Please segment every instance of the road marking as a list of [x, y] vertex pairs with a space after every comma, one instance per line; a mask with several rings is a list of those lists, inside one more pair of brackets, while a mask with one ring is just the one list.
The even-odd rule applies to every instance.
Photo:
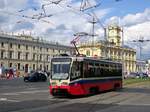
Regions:
[[131, 102], [127, 104], [118, 104], [121, 105], [126, 105], [130, 106], [128, 105], [133, 106], [150, 106], [150, 104], [146, 103], [140, 104], [142, 103], [138, 103], [134, 104]]
[[6, 101], [8, 99], [6, 98], [0, 98], [0, 101]]
[[11, 93], [2, 93], [2, 95], [17, 95], [24, 94], [28, 94], [41, 93], [45, 93], [50, 91], [48, 90], [33, 90], [29, 91], [24, 91]]
[[34, 90], [38, 88], [36, 88], [28, 88], [28, 90]]
[[5, 98], [0, 98], [0, 101], [4, 101], [13, 102], [21, 102], [17, 100], [12, 100]]
[[27, 91], [17, 92], [20, 93], [26, 93], [24, 94], [28, 93], [26, 94], [31, 93], [39, 93], [48, 92], [48, 90], [36, 90], [32, 91]]
[[15, 95], [13, 96], [17, 95], [16, 96], [21, 94], [15, 93], [5, 93], [2, 95]]

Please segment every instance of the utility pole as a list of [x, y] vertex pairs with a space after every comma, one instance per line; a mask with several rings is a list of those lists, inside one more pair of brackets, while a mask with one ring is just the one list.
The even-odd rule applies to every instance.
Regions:
[[140, 39], [131, 41], [134, 42], [139, 43], [139, 58], [142, 59], [143, 58], [142, 55], [142, 44], [146, 42], [150, 42], [150, 40], [149, 39], [145, 40], [144, 41], [144, 37], [140, 37]]
[[[95, 43], [95, 39], [94, 39], [96, 35], [95, 34], [95, 25], [97, 22], [94, 16], [92, 17], [92, 21], [89, 22], [92, 24], [92, 35], [91, 33], [92, 39], [92, 47], [94, 48]], [[94, 55], [93, 52], [93, 48], [92, 51], [92, 57]]]

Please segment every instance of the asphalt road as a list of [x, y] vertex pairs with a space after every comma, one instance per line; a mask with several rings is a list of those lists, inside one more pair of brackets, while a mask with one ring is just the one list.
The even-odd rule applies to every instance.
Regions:
[[150, 83], [146, 84], [143, 83], [141, 84], [124, 87], [124, 89], [117, 91], [112, 91], [91, 96], [76, 98], [56, 98], [52, 97], [49, 93], [48, 84], [48, 82], [46, 82], [24, 83], [22, 78], [21, 78], [16, 79], [4, 80], [0, 80], [0, 112], [150, 112]]

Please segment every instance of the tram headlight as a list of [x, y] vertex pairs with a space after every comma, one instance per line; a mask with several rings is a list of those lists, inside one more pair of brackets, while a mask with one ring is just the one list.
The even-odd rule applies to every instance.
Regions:
[[53, 86], [57, 85], [57, 83], [55, 82], [51, 82], [52, 87]]
[[62, 85], [68, 85], [68, 82], [62, 82]]

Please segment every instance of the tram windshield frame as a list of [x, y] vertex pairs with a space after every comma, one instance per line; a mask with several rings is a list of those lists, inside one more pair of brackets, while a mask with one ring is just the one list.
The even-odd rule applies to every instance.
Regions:
[[51, 73], [51, 79], [58, 80], [65, 80], [69, 78], [70, 69], [71, 65], [71, 58], [53, 58], [51, 61], [51, 71], [52, 75]]

